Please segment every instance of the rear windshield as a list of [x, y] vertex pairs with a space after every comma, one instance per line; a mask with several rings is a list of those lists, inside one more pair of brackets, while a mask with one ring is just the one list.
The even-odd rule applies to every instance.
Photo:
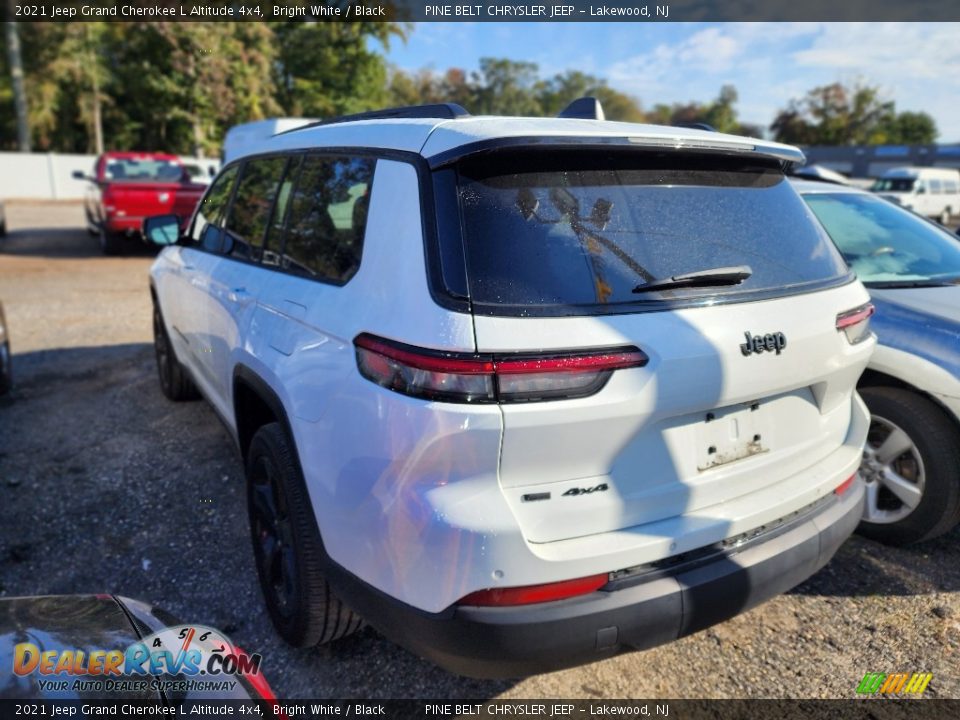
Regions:
[[178, 162], [171, 160], [143, 159], [122, 158], [124, 159], [109, 159], [104, 170], [104, 179], [114, 182], [144, 183], [149, 182], [180, 182], [185, 174], [182, 167]]
[[[712, 302], [797, 291], [845, 282], [849, 275], [845, 264], [778, 167], [752, 164], [713, 157], [561, 152], [550, 156], [514, 154], [509, 158], [487, 157], [464, 162], [459, 168], [459, 201], [470, 297], [475, 306], [539, 308], [576, 307], [618, 312], [630, 311], [629, 305]], [[748, 265], [750, 276], [739, 283], [633, 292], [638, 285], [687, 273]]]

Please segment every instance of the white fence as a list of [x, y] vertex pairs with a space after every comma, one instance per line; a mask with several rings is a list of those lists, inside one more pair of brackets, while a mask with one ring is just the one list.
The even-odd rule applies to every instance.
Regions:
[[[73, 172], [78, 170], [87, 175], [91, 174], [96, 160], [96, 155], [45, 153], [30, 153], [0, 152], [0, 199], [67, 200], [83, 200], [88, 182], [72, 178]], [[219, 160], [210, 158], [200, 159], [183, 157], [184, 162], [195, 162], [205, 169], [209, 166], [219, 167]]]

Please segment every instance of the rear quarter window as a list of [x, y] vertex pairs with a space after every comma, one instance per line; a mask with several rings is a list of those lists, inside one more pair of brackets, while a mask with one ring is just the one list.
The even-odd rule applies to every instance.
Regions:
[[347, 282], [357, 271], [361, 258], [371, 189], [376, 161], [368, 157], [339, 157], [308, 155], [302, 161], [295, 184], [287, 202], [289, 207], [283, 246], [279, 264], [283, 269], [309, 277], [339, 284]]
[[[559, 152], [551, 155], [515, 153], [505, 157], [463, 162], [460, 166], [457, 193], [471, 302], [482, 312], [572, 314], [583, 311], [630, 312], [658, 305], [730, 301], [809, 290], [849, 281], [851, 275], [835, 248], [777, 166], [724, 158], [669, 155]], [[684, 273], [741, 265], [749, 266], [752, 276], [738, 285], [671, 289], [638, 294], [632, 290], [641, 283]]]

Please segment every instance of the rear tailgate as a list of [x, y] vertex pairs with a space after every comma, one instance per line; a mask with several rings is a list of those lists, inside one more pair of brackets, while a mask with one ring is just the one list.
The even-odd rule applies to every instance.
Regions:
[[110, 184], [104, 196], [104, 204], [114, 208], [112, 214], [133, 218], [140, 218], [171, 213], [175, 212], [175, 205], [178, 193], [182, 186], [178, 183], [148, 183], [116, 182]]
[[[850, 394], [868, 359], [868, 346], [851, 346], [835, 326], [837, 313], [866, 302], [867, 295], [858, 283], [837, 289], [771, 301], [664, 313], [654, 321], [648, 314], [585, 318], [517, 319], [475, 317], [477, 341], [481, 351], [560, 350], [636, 345], [651, 358], [645, 367], [615, 371], [606, 386], [595, 396], [550, 402], [501, 405], [504, 425], [499, 481], [529, 541], [545, 542], [616, 530], [668, 518], [734, 500], [785, 480], [820, 461], [842, 444], [850, 422]], [[785, 348], [746, 356], [741, 349], [747, 331], [754, 335], [781, 332], [786, 339]]]
[[[646, 366], [613, 370], [605, 386], [583, 397], [547, 395], [501, 403], [504, 425], [499, 481], [529, 541], [542, 543], [624, 529], [677, 517], [704, 516], [703, 509], [723, 505], [723, 517], [756, 517], [761, 510], [806, 503], [834, 478], [803, 472], [843, 446], [851, 420], [851, 394], [871, 352], [872, 341], [854, 344], [837, 327], [837, 315], [861, 306], [870, 299], [777, 166], [763, 159], [709, 155], [572, 150], [541, 153], [527, 148], [462, 161], [458, 168], [459, 203], [470, 296], [474, 311], [477, 352], [494, 354], [580, 352], [635, 345], [650, 358]], [[757, 499], [778, 494], [783, 484], [780, 502]]]

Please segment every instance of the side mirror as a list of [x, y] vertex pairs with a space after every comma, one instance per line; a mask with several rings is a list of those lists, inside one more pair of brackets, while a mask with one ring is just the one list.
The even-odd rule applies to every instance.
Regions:
[[89, 180], [88, 176], [85, 175], [83, 171], [78, 170], [74, 170], [71, 174], [72, 178], [79, 180]]
[[143, 236], [149, 241], [156, 245], [161, 246], [173, 245], [177, 243], [180, 237], [180, 220], [179, 216], [172, 214], [147, 217], [145, 218], [142, 225]]
[[921, 185], [916, 188], [915, 193], [916, 194], [925, 194], [926, 192], [926, 187], [922, 185]]

